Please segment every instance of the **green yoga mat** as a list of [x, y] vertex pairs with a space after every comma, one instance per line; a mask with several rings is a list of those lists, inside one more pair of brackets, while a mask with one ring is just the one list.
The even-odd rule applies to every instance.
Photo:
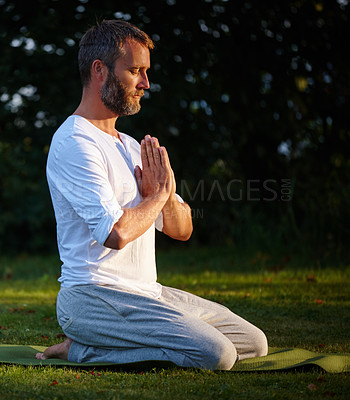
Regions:
[[[350, 354], [334, 354], [318, 353], [300, 349], [287, 349], [269, 348], [269, 353], [267, 356], [244, 360], [236, 363], [231, 372], [254, 371], [267, 371], [286, 370], [311, 367], [317, 367], [331, 373], [350, 372]], [[83, 368], [90, 367], [111, 367], [124, 370], [162, 368], [175, 367], [175, 364], [169, 362], [149, 361], [126, 364], [96, 363], [76, 363], [58, 359], [38, 360], [34, 357], [37, 352], [43, 352], [47, 347], [31, 345], [14, 345], [0, 344], [0, 363], [28, 365], [46, 365], [71, 366]]]

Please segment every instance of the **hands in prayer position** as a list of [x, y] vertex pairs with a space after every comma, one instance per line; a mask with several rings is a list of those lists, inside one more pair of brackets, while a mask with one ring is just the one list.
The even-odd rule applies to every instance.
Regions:
[[142, 169], [137, 165], [135, 169], [135, 175], [139, 190], [143, 198], [152, 197], [159, 198], [159, 200], [167, 201], [172, 194], [175, 194], [176, 186], [174, 175], [172, 170], [167, 152], [165, 148], [160, 146], [157, 138], [146, 135], [144, 139], [141, 142], [141, 149]]

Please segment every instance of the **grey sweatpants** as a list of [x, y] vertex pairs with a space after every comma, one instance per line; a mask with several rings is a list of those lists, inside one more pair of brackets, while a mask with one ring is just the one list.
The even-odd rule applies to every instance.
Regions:
[[194, 367], [208, 369], [231, 369], [237, 359], [237, 354], [240, 359], [267, 355], [267, 339], [262, 331], [221, 305], [180, 290], [163, 286], [161, 297], [157, 299], [132, 292], [122, 291], [103, 286], [91, 285], [83, 285], [60, 290], [57, 301], [57, 315], [59, 323], [66, 335], [73, 340], [68, 357], [69, 361], [82, 362], [102, 362], [125, 363], [150, 360], [167, 360], [184, 367]]

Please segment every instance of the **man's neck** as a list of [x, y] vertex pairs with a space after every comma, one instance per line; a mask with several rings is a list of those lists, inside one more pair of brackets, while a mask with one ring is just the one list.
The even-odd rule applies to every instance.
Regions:
[[88, 96], [85, 92], [83, 94], [81, 102], [78, 107], [72, 115], [78, 115], [86, 119], [98, 128], [103, 131], [111, 135], [119, 138], [119, 134], [115, 128], [116, 121], [118, 117], [105, 107], [102, 102], [97, 100], [91, 96]]

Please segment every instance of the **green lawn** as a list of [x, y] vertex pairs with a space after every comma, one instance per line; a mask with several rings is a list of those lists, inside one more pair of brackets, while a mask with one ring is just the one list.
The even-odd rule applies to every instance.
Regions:
[[[159, 252], [157, 257], [160, 282], [166, 285], [174, 286], [222, 303], [264, 330], [272, 347], [298, 347], [319, 352], [350, 352], [350, 266], [317, 260], [311, 261], [300, 259], [292, 254], [269, 254], [256, 251], [238, 252], [231, 248], [195, 249], [180, 245], [179, 249]], [[70, 368], [0, 365], [0, 399], [126, 399], [322, 399], [327, 398], [348, 399], [350, 391], [350, 374], [330, 374], [317, 370], [270, 373], [237, 373], [174, 369], [131, 372], [117, 372], [105, 369], [85, 370]], [[61, 332], [55, 317], [55, 302], [58, 289], [57, 279], [60, 264], [57, 256], [23, 256], [15, 258], [0, 257], [0, 343], [50, 345], [62, 341]]]

